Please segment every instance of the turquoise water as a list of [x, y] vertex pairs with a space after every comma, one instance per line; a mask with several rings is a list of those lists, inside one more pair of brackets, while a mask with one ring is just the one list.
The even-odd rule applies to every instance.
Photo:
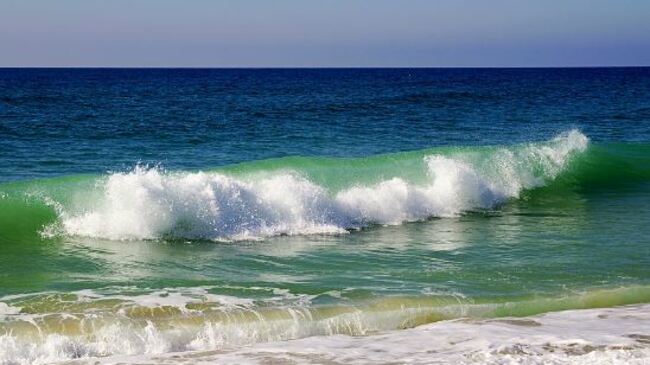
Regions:
[[[650, 149], [642, 114], [636, 121], [567, 123], [550, 120], [537, 126], [532, 120], [504, 129], [480, 120], [472, 122], [476, 132], [463, 128], [470, 123], [455, 107], [472, 108], [462, 97], [451, 93], [443, 106], [424, 96], [409, 101], [402, 112], [445, 113], [458, 119], [454, 128], [432, 121], [430, 136], [389, 122], [390, 114], [374, 130], [371, 122], [358, 132], [356, 145], [338, 128], [362, 120], [375, 112], [359, 105], [346, 107], [334, 122], [305, 126], [315, 137], [301, 139], [300, 118], [293, 111], [295, 135], [278, 128], [283, 140], [259, 147], [267, 139], [232, 126], [214, 130], [191, 129], [170, 137], [114, 136], [101, 138], [62, 116], [73, 132], [69, 135], [53, 121], [20, 122], [32, 126], [40, 122], [41, 137], [17, 130], [2, 137], [8, 152], [1, 158], [5, 183], [0, 184], [0, 353], [6, 363], [46, 362], [80, 357], [220, 349], [268, 341], [337, 334], [365, 335], [461, 317], [484, 318], [531, 315], [566, 309], [598, 308], [650, 302], [650, 234], [648, 207], [650, 203]], [[539, 87], [551, 95], [566, 90], [556, 85], [586, 89], [607, 79], [628, 78], [627, 94], [591, 112], [621, 114], [634, 103], [643, 104], [646, 84], [633, 84], [648, 71], [601, 71], [595, 75], [548, 70], [548, 83]], [[499, 100], [500, 88], [474, 85], [485, 77], [524, 88], [513, 75], [474, 71], [444, 74], [419, 70], [424, 81], [408, 85], [425, 93], [443, 87], [493, 92], [490, 114], [513, 104], [535, 103], [524, 90]], [[405, 71], [378, 71], [373, 82], [364, 73], [329, 79], [327, 71], [285, 78], [279, 85], [296, 93], [306, 84], [322, 91], [339, 83], [362, 94], [351, 98], [372, 99], [360, 89], [382, 80], [389, 95]], [[96, 92], [136, 94], [143, 84], [131, 85], [120, 70], [113, 79], [95, 81]], [[162, 149], [158, 164], [136, 159], [121, 169], [119, 160], [141, 155], [153, 159], [161, 143], [178, 143], [172, 151]], [[6, 115], [31, 109], [35, 116], [52, 106], [35, 98], [34, 105], [15, 103]], [[545, 93], [539, 113], [546, 116], [559, 112]], [[129, 112], [162, 116], [163, 110], [116, 108], [114, 114]], [[172, 72], [166, 81], [156, 77], [153, 82], [183, 85], [183, 78]], [[190, 137], [217, 140], [214, 145], [178, 142]], [[257, 107], [236, 100], [235, 106], [251, 116]], [[592, 102], [576, 97], [569, 114]], [[80, 87], [92, 82], [67, 79], [66, 70], [61, 81]], [[81, 103], [80, 109], [91, 108], [100, 116], [108, 111], [97, 106]], [[625, 123], [634, 123], [636, 132], [617, 133]], [[16, 117], [5, 117], [4, 129], [14, 128]], [[537, 79], [542, 76], [529, 70], [517, 77]], [[96, 133], [120, 127], [108, 121]], [[256, 79], [247, 73], [244, 81], [230, 80], [235, 86]], [[209, 80], [193, 74], [184, 83]], [[412, 115], [417, 130], [426, 124]], [[225, 156], [222, 163], [213, 163], [214, 156]], [[164, 135], [166, 126], [160, 126], [155, 135]], [[71, 85], [48, 86], [58, 91]], [[78, 157], [91, 150], [94, 157]], [[465, 142], [454, 139], [465, 132]], [[129, 77], [144, 77], [135, 70]]]

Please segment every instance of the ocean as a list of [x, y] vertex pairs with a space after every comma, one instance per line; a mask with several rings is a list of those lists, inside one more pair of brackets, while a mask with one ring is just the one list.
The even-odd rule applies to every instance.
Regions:
[[0, 69], [0, 364], [362, 364], [649, 363], [650, 352], [650, 68], [551, 68], [547, 69]]

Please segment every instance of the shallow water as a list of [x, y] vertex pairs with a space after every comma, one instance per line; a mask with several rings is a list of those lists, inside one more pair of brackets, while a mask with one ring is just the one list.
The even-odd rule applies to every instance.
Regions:
[[[411, 329], [391, 331], [376, 336], [354, 337], [339, 335], [259, 344], [234, 350], [196, 351], [163, 355], [150, 355], [126, 356], [117, 360], [124, 363], [195, 364], [269, 364], [300, 363], [335, 364], [500, 364], [646, 364], [650, 353], [650, 336], [642, 334], [650, 332], [650, 313], [647, 305], [607, 309], [559, 312], [522, 319], [466, 320], [439, 322]], [[84, 364], [89, 362], [84, 360], [72, 362], [68, 364]]]

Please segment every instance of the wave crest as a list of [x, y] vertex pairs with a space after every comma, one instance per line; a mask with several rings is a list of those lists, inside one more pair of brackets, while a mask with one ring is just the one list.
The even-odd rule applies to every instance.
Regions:
[[98, 197], [75, 203], [76, 209], [60, 208], [59, 227], [63, 234], [122, 240], [126, 239], [191, 238], [222, 240], [257, 239], [277, 235], [340, 233], [374, 224], [396, 224], [436, 217], [452, 217], [471, 210], [491, 208], [519, 195], [523, 190], [545, 185], [563, 171], [572, 155], [587, 148], [588, 138], [576, 130], [564, 133], [548, 142], [508, 148], [496, 149], [481, 153], [458, 153], [448, 156], [436, 154], [424, 156], [423, 165], [427, 177], [425, 182], [414, 182], [402, 177], [396, 177], [368, 185], [354, 184], [335, 193], [311, 181], [299, 171], [283, 171], [270, 174], [237, 178], [223, 173], [167, 173], [158, 169], [135, 168], [132, 172], [111, 174], [100, 184]]

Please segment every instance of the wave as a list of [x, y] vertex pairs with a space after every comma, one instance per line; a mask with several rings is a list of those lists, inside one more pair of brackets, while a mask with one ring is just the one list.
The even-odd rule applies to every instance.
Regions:
[[576, 131], [570, 131], [543, 145], [531, 145], [518, 149], [501, 148], [486, 155], [456, 155], [452, 157], [433, 154], [422, 157], [425, 182], [413, 182], [401, 177], [395, 177], [368, 185], [357, 184], [334, 193], [295, 170], [282, 171], [261, 176], [235, 177], [220, 173], [165, 173], [158, 169], [137, 168], [130, 173], [116, 173], [109, 176], [101, 188], [100, 197], [78, 212], [65, 207], [59, 208], [60, 228], [64, 234], [121, 240], [126, 239], [154, 239], [166, 237], [223, 240], [257, 239], [277, 235], [340, 233], [374, 224], [396, 224], [436, 217], [453, 217], [470, 210], [491, 208], [509, 199], [518, 197], [522, 190], [540, 186], [553, 179], [562, 171], [572, 155], [587, 149], [587, 137]]
[[592, 146], [584, 134], [572, 129], [548, 141], [505, 147], [442, 148], [352, 159], [294, 157], [251, 162], [210, 171], [188, 172], [168, 172], [158, 168], [137, 167], [129, 172], [118, 172], [102, 177], [77, 176], [32, 182], [0, 185], [0, 221], [25, 234], [40, 232], [46, 236], [72, 235], [114, 240], [169, 239], [201, 239], [231, 241], [257, 239], [278, 235], [339, 234], [373, 225], [391, 225], [440, 217], [455, 217], [469, 212], [491, 209], [518, 198], [527, 191], [572, 186], [586, 189], [650, 178], [650, 149], [646, 146]]
[[[650, 357], [650, 305], [605, 309], [599, 309], [559, 312], [533, 317], [475, 321], [461, 320], [440, 322], [411, 329], [388, 332], [380, 335], [360, 337], [345, 336], [313, 337], [295, 340], [258, 344], [229, 351], [196, 351], [179, 355], [136, 355], [121, 360], [125, 363], [146, 363], [163, 358], [170, 363], [184, 363], [188, 360], [196, 364], [261, 364], [278, 363], [377, 364], [482, 364], [547, 364], [631, 364], [645, 365]], [[107, 359], [93, 364], [113, 363]]]
[[[365, 336], [437, 322], [462, 318], [473, 321], [502, 318], [525, 317], [551, 311], [608, 307], [646, 302], [650, 296], [650, 288], [641, 286], [606, 290], [602, 289], [561, 297], [532, 298], [499, 302], [481, 302], [453, 296], [387, 297], [363, 303], [322, 306], [312, 305], [309, 298], [291, 297], [290, 293], [274, 293], [281, 297], [261, 302], [238, 298], [209, 294], [209, 288], [168, 289], [146, 294], [104, 294], [90, 290], [68, 293], [43, 293], [0, 298], [5, 304], [0, 309], [0, 363], [23, 364], [41, 364], [74, 359], [122, 355], [157, 354], [202, 351], [220, 351], [263, 343], [321, 336]], [[452, 339], [453, 333], [443, 332], [446, 339]], [[519, 321], [525, 325], [526, 319]]]

